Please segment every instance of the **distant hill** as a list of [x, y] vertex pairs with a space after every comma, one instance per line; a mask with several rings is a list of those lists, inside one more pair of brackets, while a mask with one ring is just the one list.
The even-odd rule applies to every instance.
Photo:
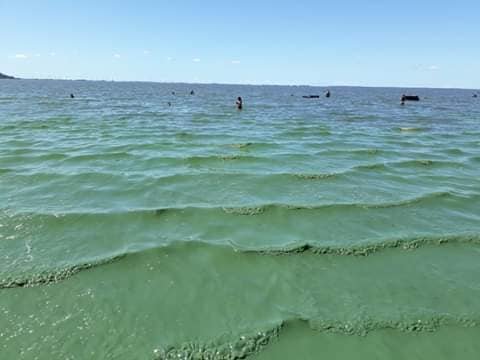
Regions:
[[2, 73], [0, 73], [0, 79], [15, 79], [14, 77], [6, 75]]

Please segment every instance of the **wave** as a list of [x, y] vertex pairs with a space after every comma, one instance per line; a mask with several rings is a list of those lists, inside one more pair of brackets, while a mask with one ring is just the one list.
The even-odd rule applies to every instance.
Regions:
[[85, 181], [93, 182], [97, 181], [100, 184], [104, 184], [111, 181], [116, 177], [120, 180], [128, 180], [128, 178], [123, 174], [119, 172], [109, 171], [103, 171], [85, 170], [74, 172], [70, 169], [63, 170], [66, 172], [51, 171], [51, 172], [34, 169], [23, 169], [21, 170], [11, 170], [11, 172], [15, 172], [15, 176], [18, 178], [30, 179], [38, 185], [43, 182], [55, 181], [56, 183], [73, 184], [81, 184]]
[[419, 132], [428, 130], [428, 128], [420, 127], [400, 127], [396, 130], [403, 132]]
[[13, 123], [9, 123], [0, 126], [0, 129], [2, 130], [23, 129], [21, 130], [30, 129], [41, 129], [52, 128], [61, 125], [69, 124], [73, 122], [73, 118], [68, 116], [59, 116], [57, 117], [51, 117], [39, 120], [28, 120], [30, 119], [17, 120]]
[[252, 254], [263, 256], [300, 256], [304, 254], [344, 256], [365, 257], [387, 250], [398, 250], [409, 251], [429, 246], [456, 245], [480, 245], [480, 234], [457, 234], [456, 235], [407, 238], [385, 240], [374, 243], [346, 246], [327, 246], [308, 244], [293, 244], [279, 248], [243, 248], [234, 244], [222, 244], [198, 241], [176, 241], [160, 246], [150, 247], [135, 251], [122, 253], [102, 259], [97, 259], [83, 263], [62, 268], [42, 271], [36, 274], [22, 277], [0, 279], [0, 289], [26, 288], [57, 283], [68, 279], [83, 271], [87, 271], [99, 267], [125, 260], [132, 257], [136, 257], [156, 252], [167, 252], [173, 250], [184, 250], [189, 251], [201, 248], [210, 247], [227, 250], [235, 253]]
[[375, 243], [345, 246], [322, 246], [311, 244], [302, 244], [304, 245], [293, 244], [280, 248], [272, 248], [261, 250], [254, 250], [244, 249], [243, 252], [253, 252], [266, 255], [283, 255], [309, 253], [320, 255], [357, 256], [369, 256], [382, 251], [390, 249], [395, 249], [412, 250], [427, 246], [438, 246], [450, 244], [471, 244], [480, 245], [480, 235], [472, 234], [437, 236], [393, 239], [381, 241]]
[[[289, 179], [307, 181], [316, 181], [338, 179], [356, 175], [363, 172], [380, 171], [387, 170], [391, 165], [403, 167], [429, 167], [434, 166], [434, 162], [426, 160], [410, 161], [398, 163], [376, 163], [356, 166], [345, 170], [313, 173], [270, 171], [257, 171], [253, 173], [247, 169], [230, 171], [213, 171], [209, 168], [202, 169], [201, 165], [205, 165], [209, 162], [244, 162], [263, 160], [263, 158], [235, 155], [226, 156], [194, 157], [181, 160], [191, 166], [199, 166], [194, 172], [179, 169], [176, 171], [170, 167], [166, 167], [161, 176], [146, 176], [143, 171], [130, 168], [128, 175], [139, 175], [144, 181], [149, 181], [148, 186], [161, 185], [166, 182], [171, 184], [184, 181], [196, 181], [199, 177], [226, 178], [230, 177], [236, 180], [242, 179], [246, 182], [251, 182], [257, 180], [276, 180], [285, 181]], [[47, 179], [50, 177], [58, 180], [65, 176], [67, 180], [78, 178], [80, 180], [87, 178], [91, 180], [98, 179], [102, 181], [102, 177], [116, 177], [120, 180], [125, 180], [127, 176], [122, 168], [111, 170], [105, 169], [96, 171], [94, 163], [90, 168], [80, 167], [81, 168], [69, 167], [59, 171], [55, 169], [48, 171], [25, 167], [14, 170], [13, 163], [17, 160], [13, 156], [10, 160], [12, 166], [8, 169], [0, 169], [0, 173], [5, 172], [13, 172], [17, 176], [34, 176]], [[33, 156], [31, 159], [37, 161], [63, 161], [70, 162], [73, 158], [57, 153]], [[98, 157], [91, 155], [76, 156], [74, 160], [85, 161], [105, 160], [102, 156]], [[174, 158], [156, 159], [161, 162], [170, 161], [175, 164]], [[122, 157], [121, 153], [110, 154], [111, 158]], [[438, 165], [442, 166], [458, 166], [458, 163]], [[145, 160], [148, 164], [157, 160]], [[136, 159], [137, 164], [141, 159]], [[156, 168], [151, 163], [151, 168]], [[394, 166], [391, 170], [395, 170]]]
[[262, 161], [271, 161], [272, 157], [264, 157], [251, 155], [231, 154], [218, 154], [213, 155], [201, 155], [183, 157], [179, 156], [152, 157], [140, 160], [144, 161], [147, 166], [154, 165], [161, 163], [175, 165], [187, 165], [194, 166], [209, 165], [213, 163], [221, 163], [233, 161], [238, 162], [252, 163]]
[[38, 163], [42, 162], [57, 161], [61, 161], [67, 158], [67, 156], [62, 154], [56, 153], [38, 153], [38, 151], [29, 153], [20, 154], [9, 151], [9, 154], [1, 157], [2, 162], [6, 165], [10, 166], [12, 172], [16, 172], [24, 170], [33, 169], [38, 168]]
[[[167, 166], [171, 169], [176, 166], [206, 167], [211, 166], [222, 166], [227, 163], [251, 165], [257, 168], [259, 164], [265, 165], [265, 168], [279, 167], [284, 168], [291, 168], [291, 164], [300, 164], [305, 165], [317, 161], [320, 156], [340, 154], [357, 155], [367, 157], [372, 157], [382, 156], [385, 151], [377, 149], [327, 150], [309, 153], [281, 153], [270, 155], [250, 155], [246, 153], [232, 153], [205, 155], [181, 156], [170, 155], [166, 156], [154, 156], [150, 157], [124, 150], [98, 153], [70, 154], [51, 153], [40, 154], [30, 148], [11, 151], [6, 158], [16, 162], [20, 160], [44, 161], [53, 160], [69, 165], [89, 163], [94, 163], [100, 161], [128, 161], [129, 166], [140, 163], [146, 168], [156, 168], [160, 166]], [[387, 161], [367, 163], [350, 167], [328, 174], [321, 174], [317, 177], [310, 177], [309, 180], [335, 176], [355, 174], [359, 172], [395, 170], [400, 171], [404, 169], [426, 169], [456, 168], [464, 166], [463, 162], [440, 160], [435, 160], [427, 159], [412, 159], [397, 161]], [[237, 146], [239, 151], [255, 145], [250, 143], [231, 145]], [[298, 178], [307, 177], [302, 174], [287, 173]], [[469, 161], [478, 162], [478, 157], [471, 157]]]
[[31, 161], [37, 163], [43, 161], [57, 161], [68, 160], [68, 156], [62, 153], [50, 152], [41, 153], [38, 149], [19, 149], [21, 150], [9, 151], [8, 156], [3, 156], [3, 160], [9, 160], [17, 165], [19, 164], [19, 160], [26, 161]]
[[131, 158], [136, 159], [136, 156], [126, 151], [119, 151], [115, 152], [106, 152], [86, 154], [70, 155], [63, 161], [68, 162], [83, 161], [100, 160], [118, 160], [120, 159], [124, 160], [127, 158]]
[[[407, 206], [442, 198], [463, 198], [465, 197], [449, 192], [433, 192], [421, 196], [399, 201], [379, 203], [334, 203], [315, 205], [304, 205], [282, 204], [271, 204], [248, 207], [223, 207], [223, 211], [229, 214], [244, 215], [258, 215], [273, 211], [283, 210], [290, 211], [316, 211], [329, 210], [336, 208], [340, 209], [347, 208], [378, 209], [387, 208], [391, 208]], [[324, 178], [322, 174], [317, 176]], [[330, 176], [326, 174], [327, 178]]]
[[363, 155], [377, 155], [381, 154], [385, 152], [386, 151], [381, 149], [375, 148], [368, 148], [364, 149], [357, 149], [347, 150], [346, 152], [354, 154]]
[[347, 113], [343, 114], [339, 113], [338, 115], [342, 115], [342, 120], [349, 122], [360, 121], [377, 120], [381, 118], [377, 115], [370, 114], [372, 115], [364, 114], [366, 115], [352, 114]]
[[[276, 172], [257, 172], [253, 174], [248, 172], [235, 171], [231, 172], [225, 171], [220, 172], [204, 171], [200, 171], [193, 173], [175, 173], [158, 176], [146, 176], [143, 171], [130, 170], [127, 174], [141, 176], [143, 180], [161, 183], [165, 182], [170, 183], [180, 182], [185, 180], [190, 181], [196, 181], [200, 177], [214, 178], [218, 179], [220, 177], [238, 179], [242, 176], [245, 181], [254, 181], [259, 178], [263, 180], [264, 178], [275, 179], [283, 179], [293, 178], [299, 180], [318, 180], [339, 177], [343, 173], [298, 173]], [[68, 168], [62, 172], [55, 169], [51, 171], [39, 170], [35, 168], [29, 169], [0, 168], [0, 173], [14, 172], [16, 176], [23, 177], [35, 176], [37, 182], [39, 178], [54, 178], [57, 180], [62, 177], [73, 181], [74, 177], [81, 179], [85, 178], [102, 179], [102, 177], [110, 177], [126, 178], [125, 171], [115, 170], [100, 170], [96, 171], [83, 168], [76, 169]], [[50, 158], [41, 158], [44, 160], [54, 159], [57, 157], [52, 154]]]
[[[271, 203], [246, 206], [188, 206], [157, 208], [140, 208], [123, 212], [112, 212], [107, 210], [95, 212], [81, 212], [75, 211], [59, 213], [57, 212], [44, 212], [40, 213], [34, 212], [17, 212], [13, 213], [8, 209], [0, 209], [0, 213], [8, 213], [10, 217], [16, 215], [23, 216], [47, 218], [61, 218], [85, 216], [91, 217], [104, 216], [126, 217], [135, 215], [136, 216], [163, 216], [169, 214], [181, 213], [183, 216], [187, 213], [209, 212], [214, 213], [222, 213], [232, 215], [248, 215], [253, 216], [271, 213], [305, 211], [316, 212], [330, 211], [335, 209], [339, 210], [350, 209], [381, 209], [402, 207], [406, 207], [417, 204], [426, 203], [441, 199], [456, 200], [467, 199], [471, 201], [480, 199], [480, 194], [475, 193], [467, 194], [462, 194], [450, 192], [431, 192], [415, 197], [397, 201], [373, 203], [335, 203], [313, 204], [297, 204]], [[94, 173], [85, 173], [94, 176], [100, 174]]]
[[4, 124], [0, 125], [0, 131], [5, 132], [3, 131], [16, 130], [17, 128], [17, 126], [13, 124], [7, 123], [8, 124]]
[[249, 358], [259, 353], [273, 342], [281, 338], [283, 333], [292, 328], [296, 328], [300, 325], [312, 331], [350, 335], [365, 336], [372, 331], [392, 330], [410, 333], [419, 333], [437, 331], [440, 327], [455, 326], [467, 328], [479, 326], [480, 318], [476, 317], [456, 316], [441, 314], [422, 319], [401, 321], [372, 321], [365, 320], [356, 324], [302, 319], [293, 319], [284, 321], [277, 325], [272, 326], [267, 330], [261, 330], [253, 331], [237, 336], [235, 340], [226, 340], [222, 338], [209, 342], [191, 342], [155, 349], [153, 353], [156, 360], [191, 359], [229, 359], [233, 360]]
[[174, 172], [168, 174], [169, 169], [167, 169], [160, 175], [145, 175], [144, 171], [132, 169], [126, 173], [120, 169], [116, 170], [97, 170], [92, 166], [90, 169], [85, 167], [81, 168], [70, 167], [63, 169], [55, 169], [47, 170], [27, 167], [19, 169], [13, 167], [13, 160], [11, 168], [0, 168], [0, 173], [10, 174], [25, 181], [31, 180], [36, 185], [52, 181], [64, 184], [80, 184], [86, 181], [93, 184], [103, 184], [107, 182], [117, 181], [124, 184], [127, 182], [130, 183], [129, 192], [133, 187], [139, 191], [168, 184], [182, 184], [195, 187], [198, 182], [207, 182], [211, 179], [220, 180], [227, 182], [236, 182], [241, 181], [251, 187], [260, 182], [269, 181], [274, 184], [275, 183], [285, 184], [287, 186], [296, 186], [299, 181], [316, 181], [333, 179], [341, 177], [343, 173], [298, 173], [276, 172], [257, 172], [253, 174], [249, 172], [235, 171], [220, 171], [216, 172], [200, 170], [193, 172]]
[[331, 172], [333, 173], [324, 173], [310, 174], [306, 173], [296, 174], [289, 174], [289, 175], [294, 177], [295, 178], [305, 180], [318, 180], [335, 178], [343, 174], [341, 173], [335, 173]]
[[220, 359], [227, 359], [231, 360], [244, 359], [258, 353], [270, 343], [279, 336], [280, 331], [285, 325], [283, 323], [265, 331], [257, 331], [252, 334], [241, 335], [237, 337], [237, 340], [233, 341], [218, 339], [215, 341], [208, 343], [189, 342], [176, 346], [155, 349], [153, 352], [155, 360], [202, 359], [209, 359], [213, 360]]
[[[315, 153], [315, 156], [334, 156], [338, 155], [345, 156], [351, 156], [353, 155], [364, 156], [369, 158], [373, 156], [388, 155], [398, 155], [398, 153], [394, 151], [376, 148], [341, 148], [343, 149], [328, 148], [329, 144], [323, 144], [308, 144], [317, 149], [322, 148], [323, 149]], [[327, 149], [324, 148], [327, 147]]]
[[412, 159], [410, 160], [394, 161], [390, 161], [379, 163], [375, 163], [363, 165], [359, 165], [352, 168], [349, 170], [377, 170], [391, 168], [393, 169], [398, 168], [406, 168], [419, 169], [427, 167], [431, 168], [435, 168], [456, 167], [464, 165], [459, 162], [441, 160], [423, 159]]
[[4, 174], [9, 173], [14, 171], [13, 169], [7, 168], [0, 168], [0, 174]]
[[446, 153], [446, 154], [458, 156], [464, 155], [467, 153], [463, 150], [458, 148], [449, 148], [442, 151]]
[[229, 145], [234, 148], [242, 149], [253, 146], [254, 144], [251, 142], [247, 142], [245, 143], [241, 143], [233, 144]]
[[414, 160], [403, 161], [399, 162], [393, 163], [393, 165], [404, 167], [410, 167], [414, 168], [419, 167], [434, 166], [457, 166], [460, 164], [455, 162], [449, 161], [440, 161], [428, 159], [416, 159]]
[[44, 271], [27, 278], [12, 279], [12, 278], [0, 279], [0, 289], [19, 288], [25, 288], [56, 283], [70, 278], [80, 272], [116, 262], [128, 256], [127, 253], [108, 258], [62, 268], [49, 271]]
[[375, 163], [360, 165], [355, 166], [350, 169], [350, 171], [361, 171], [368, 170], [366, 171], [373, 170], [383, 170], [387, 169], [388, 165], [386, 162], [381, 162], [383, 163]]
[[303, 138], [305, 137], [305, 135], [312, 137], [323, 136], [328, 136], [332, 135], [332, 133], [329, 129], [325, 128], [321, 128], [308, 126], [300, 126], [302, 127], [298, 127], [291, 129], [289, 129], [282, 131], [280, 135], [283, 136], [288, 137], [292, 137], [299, 136]]

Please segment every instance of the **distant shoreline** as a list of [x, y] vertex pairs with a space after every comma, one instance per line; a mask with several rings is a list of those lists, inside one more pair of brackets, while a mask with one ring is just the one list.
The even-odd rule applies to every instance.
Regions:
[[311, 85], [305, 84], [301, 85], [283, 84], [249, 84], [227, 83], [220, 83], [214, 82], [210, 83], [194, 82], [177, 82], [155, 81], [129, 80], [101, 80], [79, 79], [64, 79], [42, 78], [21, 78], [10, 76], [0, 73], [0, 79], [9, 80], [45, 81], [85, 82], [132, 83], [145, 83], [162, 84], [202, 86], [214, 85], [219, 86], [251, 86], [274, 87], [282, 87], [303, 88], [307, 87], [312, 88], [374, 88], [383, 89], [381, 88], [399, 89], [424, 89], [447, 90], [456, 90], [479, 91], [480, 87], [478, 88], [445, 87], [413, 86], [379, 86], [357, 85]]
[[12, 76], [7, 75], [2, 73], [0, 73], [0, 80], [18, 80], [18, 79]]

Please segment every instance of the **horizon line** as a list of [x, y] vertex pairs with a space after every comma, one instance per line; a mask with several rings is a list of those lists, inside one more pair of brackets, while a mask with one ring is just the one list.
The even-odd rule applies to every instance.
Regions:
[[410, 89], [427, 89], [450, 90], [463, 90], [478, 91], [480, 88], [449, 87], [419, 86], [414, 86], [410, 85], [402, 86], [398, 85], [394, 86], [364, 85], [323, 85], [301, 84], [257, 84], [251, 83], [207, 82], [202, 82], [166, 81], [144, 80], [113, 80], [100, 79], [96, 80], [88, 79], [71, 79], [63, 78], [65, 79], [55, 78], [29, 78], [13, 77], [13, 79], [1, 79], [4, 80], [26, 80], [39, 81], [43, 80], [52, 81], [61, 81], [104, 82], [133, 83], [146, 83], [169, 84], [207, 85], [241, 86], [250, 86], [295, 87], [310, 87], [333, 88], [342, 88], [346, 87], [361, 88], [377, 88]]

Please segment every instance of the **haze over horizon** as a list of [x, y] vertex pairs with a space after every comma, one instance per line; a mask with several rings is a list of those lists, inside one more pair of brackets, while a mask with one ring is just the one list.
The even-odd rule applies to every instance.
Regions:
[[479, 3], [470, 0], [457, 2], [455, 7], [446, 7], [431, 0], [420, 3], [408, 0], [401, 3], [373, 1], [366, 4], [348, 0], [333, 3], [308, 1], [293, 4], [282, 1], [265, 1], [261, 3], [248, 0], [230, 6], [217, 0], [200, 3], [189, 0], [178, 3], [144, 0], [128, 4], [119, 4], [110, 0], [98, 4], [91, 0], [80, 2], [51, 0], [39, 2], [27, 0], [17, 3], [0, 1], [2, 44], [0, 51], [0, 72], [23, 78], [44, 78], [131, 81], [255, 84], [306, 85], [334, 86], [339, 85], [366, 86], [478, 88], [480, 83], [479, 61], [480, 49], [474, 45], [480, 34], [478, 23]]

